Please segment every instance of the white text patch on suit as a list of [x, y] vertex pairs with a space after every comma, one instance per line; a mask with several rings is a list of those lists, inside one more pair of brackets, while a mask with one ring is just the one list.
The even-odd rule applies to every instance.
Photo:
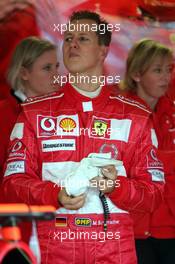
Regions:
[[42, 151], [45, 152], [57, 151], [70, 150], [76, 150], [75, 141], [75, 139], [56, 139], [58, 140], [54, 139], [56, 140], [46, 140], [42, 141]]
[[9, 162], [7, 165], [7, 166], [4, 176], [8, 176], [12, 174], [21, 173], [25, 173], [25, 166], [24, 161], [16, 161], [14, 162]]

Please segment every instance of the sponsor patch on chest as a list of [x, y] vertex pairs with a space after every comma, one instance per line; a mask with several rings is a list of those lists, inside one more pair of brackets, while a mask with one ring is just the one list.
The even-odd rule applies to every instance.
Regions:
[[78, 116], [77, 114], [75, 115], [62, 115], [54, 117], [52, 116], [48, 116], [38, 115], [37, 118], [37, 137], [43, 137], [62, 136], [79, 136], [79, 123]]
[[129, 119], [117, 119], [113, 118], [109, 119], [93, 116], [91, 124], [91, 130], [90, 137], [95, 138], [103, 138], [111, 140], [118, 140], [126, 142], [128, 142], [130, 131], [132, 121]]
[[43, 140], [42, 143], [42, 151], [45, 152], [57, 151], [70, 150], [76, 150], [75, 139], [56, 139], [58, 140], [54, 139], [56, 140]]

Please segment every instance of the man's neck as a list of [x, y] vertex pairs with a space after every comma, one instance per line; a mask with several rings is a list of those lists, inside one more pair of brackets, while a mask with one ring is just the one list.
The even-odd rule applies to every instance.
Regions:
[[95, 91], [88, 91], [80, 89], [76, 86], [73, 84], [72, 83], [73, 88], [81, 94], [85, 96], [90, 98], [94, 98], [98, 96], [100, 94], [102, 87], [103, 86], [99, 86]]
[[100, 86], [104, 85], [105, 80], [104, 79], [104, 74], [103, 76], [102, 71], [100, 68], [100, 70], [89, 73], [78, 73], [74, 74], [70, 73], [71, 76], [73, 76], [73, 83], [71, 80], [71, 84], [77, 88], [83, 91], [88, 92], [93, 92], [97, 90]]

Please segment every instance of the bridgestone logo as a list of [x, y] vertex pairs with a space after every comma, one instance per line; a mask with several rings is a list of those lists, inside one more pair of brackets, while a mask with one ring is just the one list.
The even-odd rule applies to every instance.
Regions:
[[55, 148], [68, 147], [73, 147], [74, 144], [71, 144], [63, 143], [61, 144], [43, 144], [43, 149], [51, 148]]
[[46, 140], [42, 141], [42, 151], [44, 152], [48, 152], [59, 151], [66, 150], [64, 151], [72, 150], [74, 151], [76, 149], [75, 144], [75, 139], [56, 139], [52, 140]]

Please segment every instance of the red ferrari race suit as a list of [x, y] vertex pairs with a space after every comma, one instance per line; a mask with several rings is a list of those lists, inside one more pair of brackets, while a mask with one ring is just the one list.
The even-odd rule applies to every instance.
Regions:
[[[1, 113], [0, 120], [0, 142], [1, 146], [0, 159], [0, 184], [1, 184], [3, 177], [3, 165], [6, 158], [6, 154], [9, 140], [12, 129], [15, 123], [20, 111], [20, 106], [15, 98], [11, 96], [9, 96], [8, 99], [2, 100], [0, 102], [0, 109]], [[1, 202], [1, 198], [0, 196], [0, 200]]]
[[163, 96], [159, 101], [156, 108], [156, 112], [153, 115], [153, 122], [155, 129], [158, 141], [158, 152], [159, 158], [163, 161], [165, 172], [165, 180], [166, 184], [165, 185], [164, 200], [156, 211], [153, 213], [151, 223], [151, 228], [150, 232], [153, 237], [161, 239], [164, 238], [175, 238], [175, 205], [174, 207], [175, 201], [175, 168], [175, 101], [171, 100], [168, 96]]
[[[152, 143], [150, 135], [149, 111], [142, 105], [118, 95], [113, 95], [108, 87], [103, 87], [100, 95], [92, 99], [79, 94], [68, 82], [62, 90], [52, 96], [29, 101], [23, 105], [23, 110], [12, 132], [8, 158], [6, 162], [3, 186], [4, 193], [7, 202], [23, 202], [29, 204], [51, 204], [57, 208], [57, 215], [55, 221], [44, 222], [38, 224], [38, 229], [43, 263], [65, 264], [69, 263], [80, 264], [86, 263], [91, 264], [97, 263], [136, 264], [136, 260], [132, 222], [129, 211], [146, 212], [152, 212], [160, 203], [162, 199], [163, 177], [162, 163], [157, 159], [155, 149]], [[89, 187], [86, 196], [86, 201], [83, 207], [78, 210], [66, 210], [58, 201], [58, 194], [60, 190], [60, 186], [66, 177], [79, 166], [80, 161], [91, 153], [98, 153], [104, 144], [113, 144], [118, 152], [117, 159], [123, 161], [123, 165], [118, 170], [117, 182], [114, 191], [110, 194], [106, 195], [110, 216], [107, 222], [107, 232], [103, 228], [103, 209], [97, 188]]]
[[[143, 239], [151, 236], [158, 239], [168, 239], [175, 238], [175, 209], [174, 205], [175, 197], [175, 139], [175, 102], [166, 95], [160, 98], [157, 104], [154, 112], [150, 116], [152, 120], [154, 129], [152, 129], [152, 139], [155, 145], [158, 149], [157, 153], [164, 165], [165, 177], [165, 185], [164, 198], [162, 202], [156, 210], [151, 214], [145, 214], [139, 221], [138, 214], [134, 220], [134, 225], [135, 237], [139, 239]], [[144, 101], [134, 94], [130, 93], [129, 97], [145, 105], [146, 108], [151, 111]], [[149, 227], [147, 224], [149, 218]]]

